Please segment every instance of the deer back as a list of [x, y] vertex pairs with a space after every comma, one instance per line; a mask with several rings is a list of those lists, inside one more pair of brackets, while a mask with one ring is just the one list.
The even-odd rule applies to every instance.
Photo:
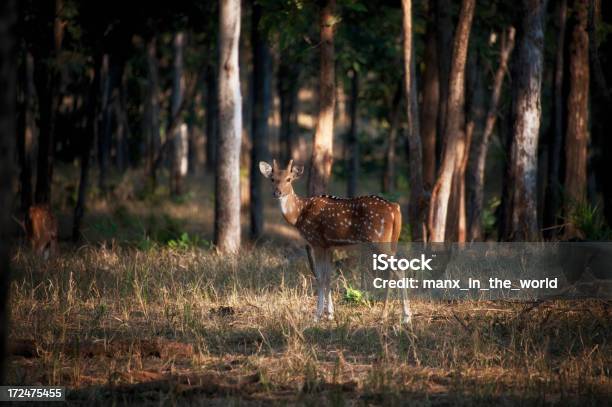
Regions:
[[401, 229], [401, 213], [399, 205], [376, 196], [367, 196], [355, 198], [339, 198], [325, 195], [309, 199], [301, 212], [296, 225], [305, 239], [314, 246], [327, 247], [347, 245], [366, 242], [397, 242]]

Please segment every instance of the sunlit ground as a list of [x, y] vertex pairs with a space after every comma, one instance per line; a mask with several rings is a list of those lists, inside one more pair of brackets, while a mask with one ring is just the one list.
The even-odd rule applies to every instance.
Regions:
[[[283, 220], [266, 186], [266, 237], [255, 247], [250, 242], [238, 257], [221, 257], [208, 248], [212, 233], [213, 202], [209, 178], [189, 180], [189, 194], [172, 202], [161, 193], [145, 195], [127, 181], [124, 189], [116, 184], [114, 199], [92, 202], [85, 224], [85, 242], [75, 246], [63, 241], [61, 256], [46, 262], [33, 258], [23, 246], [16, 248], [12, 299], [11, 360], [8, 374], [10, 384], [66, 385], [70, 401], [86, 404], [115, 401], [120, 404], [225, 403], [230, 400], [263, 405], [269, 402], [382, 405], [408, 402], [425, 405], [475, 404], [545, 404], [602, 405], [610, 398], [612, 361], [610, 303], [601, 301], [529, 303], [495, 302], [413, 302], [415, 317], [411, 328], [400, 327], [400, 304], [395, 300], [388, 320], [381, 321], [381, 301], [346, 301], [344, 279], [334, 279], [335, 320], [314, 324], [314, 283], [304, 255], [303, 242]], [[56, 202], [61, 214], [61, 235], [67, 238], [70, 227], [70, 205]], [[342, 271], [351, 283], [351, 270]], [[339, 194], [343, 185], [334, 185]]]

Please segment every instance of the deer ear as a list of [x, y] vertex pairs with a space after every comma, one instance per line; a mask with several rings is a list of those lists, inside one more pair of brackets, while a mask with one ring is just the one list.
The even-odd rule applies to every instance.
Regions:
[[271, 165], [266, 162], [262, 161], [259, 164], [259, 168], [261, 173], [267, 178], [270, 178], [272, 174], [273, 170]]
[[293, 165], [291, 169], [291, 172], [294, 178], [295, 179], [299, 178], [303, 174], [304, 168], [302, 165]]

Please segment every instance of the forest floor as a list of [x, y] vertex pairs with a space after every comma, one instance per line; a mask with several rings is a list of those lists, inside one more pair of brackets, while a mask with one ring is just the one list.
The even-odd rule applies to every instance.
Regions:
[[[401, 327], [399, 303], [393, 305], [388, 320], [381, 320], [382, 304], [377, 301], [358, 303], [346, 302], [344, 282], [337, 278], [334, 284], [335, 320], [313, 323], [315, 303], [313, 281], [299, 237], [282, 220], [271, 199], [266, 199], [267, 239], [245, 249], [236, 257], [222, 257], [207, 248], [212, 229], [212, 199], [193, 183], [188, 197], [172, 201], [158, 196], [139, 198], [128, 192], [121, 197], [121, 185], [117, 185], [115, 199], [93, 202], [86, 220], [85, 243], [75, 246], [63, 241], [60, 255], [45, 262], [32, 256], [22, 245], [14, 253], [14, 279], [11, 294], [12, 320], [8, 382], [17, 385], [66, 385], [71, 404], [223, 405], [227, 404], [388, 405], [489, 405], [493, 403], [504, 405], [605, 405], [612, 396], [612, 330], [610, 301], [558, 301], [541, 303], [412, 301], [415, 317], [412, 326]], [[71, 206], [58, 203], [62, 236], [68, 236]]]

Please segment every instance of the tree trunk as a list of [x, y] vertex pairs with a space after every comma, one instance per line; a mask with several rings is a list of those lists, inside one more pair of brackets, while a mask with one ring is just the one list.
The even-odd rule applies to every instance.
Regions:
[[335, 0], [325, 0], [320, 12], [320, 46], [319, 111], [318, 120], [313, 141], [312, 155], [308, 186], [309, 196], [321, 195], [327, 190], [333, 161], [333, 136], [335, 99], [334, 48]]
[[411, 228], [411, 232], [413, 241], [417, 241], [422, 239], [423, 235], [422, 231], [424, 202], [423, 193], [423, 186], [422, 169], [423, 171], [421, 136], [418, 126], [418, 114], [416, 106], [416, 80], [412, 34], [412, 0], [402, 0], [403, 20], [403, 49], [404, 71], [404, 86], [406, 97], [406, 105], [408, 128], [407, 138], [409, 154], [409, 172], [410, 188], [409, 219]]
[[[177, 127], [172, 145], [171, 162], [170, 190], [172, 196], [179, 196], [182, 192], [183, 180], [187, 173], [188, 167], [188, 132], [187, 125], [181, 120]], [[174, 60], [172, 100], [171, 109], [171, 116], [173, 117], [178, 114], [180, 107], [185, 96], [184, 65], [184, 61], [185, 34], [182, 32], [177, 32], [174, 37]]]
[[49, 44], [43, 44], [41, 50], [35, 58], [34, 78], [39, 106], [39, 134], [37, 172], [35, 198], [35, 203], [49, 203], [51, 199], [51, 187], [53, 175], [54, 148], [55, 150], [54, 135], [56, 113], [59, 101], [59, 91], [60, 75], [52, 66], [61, 49], [64, 25], [60, 19], [63, 7], [63, 0], [55, 0], [55, 3], [48, 2], [45, 11], [53, 23], [48, 25]]
[[[608, 84], [610, 77], [606, 78], [599, 54], [597, 31], [602, 25], [602, 0], [590, 0], [589, 15], [589, 48], [592, 85], [591, 118], [592, 156], [594, 156], [594, 171], [597, 176], [597, 182], [603, 198], [603, 213], [608, 225], [612, 225], [612, 177], [609, 176], [611, 167], [608, 153], [612, 150], [612, 139], [609, 135], [609, 129], [612, 125], [612, 116], [609, 111], [612, 104], [612, 94]], [[610, 41], [606, 41], [603, 55], [610, 55], [612, 46]]]
[[147, 44], [147, 88], [143, 119], [144, 119], [143, 128], [145, 136], [146, 150], [146, 165], [147, 173], [151, 173], [156, 155], [160, 147], [159, 115], [160, 111], [159, 78], [157, 58], [157, 40], [154, 35]]
[[453, 52], [453, 23], [451, 14], [452, 6], [450, 0], [435, 0], [436, 23], [437, 33], [436, 44], [437, 52], [439, 83], [439, 101], [438, 122], [437, 131], [441, 138], [441, 142], [437, 144], [437, 157], [441, 157], [443, 146], [446, 141], [444, 138], [446, 133], [445, 130], [447, 110], [447, 106], [449, 98], [449, 88], [450, 76]]
[[470, 33], [475, 6], [475, 0], [463, 0], [454, 40], [449, 88], [442, 160], [436, 183], [432, 191], [428, 222], [430, 242], [445, 242], [449, 201], [454, 174], [459, 165], [466, 142], [465, 138], [464, 95], [465, 70]]
[[397, 136], [400, 126], [402, 94], [404, 93], [403, 80], [398, 86], [392, 100], [390, 112], [391, 111], [389, 135], [387, 143], [385, 158], [385, 169], [383, 174], [382, 191], [386, 193], [395, 191], [396, 185], [395, 165], [396, 163], [396, 144]]
[[17, 48], [16, 28], [17, 12], [15, 0], [0, 1], [0, 90], [0, 145], [0, 206], [0, 383], [6, 384], [4, 372], [6, 365], [6, 344], [9, 331], [10, 305], [10, 284], [11, 242], [12, 220], [15, 176], [14, 159], [15, 155], [14, 146], [16, 127], [17, 74], [15, 61], [17, 57], [16, 46]]
[[359, 79], [358, 72], [353, 69], [351, 79], [350, 114], [350, 122], [347, 140], [347, 149], [348, 155], [346, 164], [347, 174], [347, 194], [349, 197], [353, 197], [357, 196], [357, 188], [359, 173], [359, 145], [357, 125], [358, 104], [359, 86]]
[[474, 146], [474, 161], [471, 167], [469, 176], [471, 189], [470, 196], [470, 208], [468, 240], [472, 241], [478, 241], [484, 239], [482, 227], [482, 217], [484, 201], [484, 181], [488, 149], [491, 137], [496, 124], [503, 82], [508, 66], [508, 62], [514, 46], [515, 36], [515, 31], [514, 27], [509, 27], [502, 35], [500, 43], [500, 52], [499, 63], [493, 80], [492, 93], [485, 121], [485, 125], [482, 137]]
[[21, 124], [19, 128], [20, 133], [18, 139], [18, 150], [19, 164], [21, 169], [20, 174], [20, 187], [21, 205], [20, 212], [26, 214], [33, 201], [32, 190], [32, 159], [36, 129], [35, 116], [35, 89], [33, 76], [34, 68], [34, 61], [32, 55], [27, 53], [22, 67], [20, 82], [23, 87], [22, 91]]
[[587, 30], [588, 12], [588, 0], [574, 0], [572, 10], [572, 21], [573, 29], [569, 49], [570, 53], [569, 70], [569, 90], [567, 110], [568, 116], [565, 149], [566, 160], [564, 208], [565, 218], [569, 221], [566, 227], [564, 237], [569, 238], [579, 237], [580, 232], [576, 227], [575, 223], [576, 211], [582, 206], [586, 204], [587, 170], [588, 125], [589, 83], [589, 38]]
[[433, 4], [430, 3], [425, 39], [426, 44], [425, 53], [425, 69], [422, 86], [423, 97], [421, 115], [421, 130], [423, 149], [423, 181], [425, 189], [430, 190], [434, 184], [437, 158], [436, 147], [436, 143], [438, 120], [438, 116], [440, 101], [440, 90], [439, 69], [437, 49], [436, 25], [434, 20], [435, 16]]
[[539, 240], [540, 236], [537, 219], [537, 159], [541, 112], [541, 88], [543, 65], [543, 44], [544, 40], [543, 21], [545, 10], [545, 0], [522, 0], [523, 10], [516, 65], [516, 71], [513, 76], [514, 82], [512, 142], [510, 160], [510, 198], [508, 211], [510, 228], [506, 237], [512, 240], [532, 241]]
[[263, 201], [261, 187], [263, 178], [259, 170], [259, 161], [268, 160], [268, 119], [270, 111], [271, 95], [271, 59], [268, 45], [265, 36], [259, 29], [263, 9], [260, 4], [254, 3], [252, 9], [251, 41], [253, 49], [253, 78], [254, 82], [253, 93], [252, 127], [251, 129], [252, 141], [250, 175], [250, 196], [251, 200], [250, 211], [251, 221], [250, 225], [251, 238], [255, 240], [259, 239], [263, 233], [264, 226]]
[[208, 65], [206, 73], [206, 164], [207, 168], [211, 173], [216, 167], [216, 147], [218, 139], [218, 93], [217, 84], [218, 76], [214, 65], [212, 63]]
[[220, 5], [219, 62], [220, 60], [218, 97], [219, 103], [219, 137], [216, 156], [215, 201], [215, 244], [220, 252], [237, 252], [240, 247], [240, 161], [242, 118], [242, 106], [238, 60], [240, 29], [240, 0], [221, 0]]
[[278, 91], [280, 107], [280, 141], [282, 162], [287, 162], [291, 159], [298, 160], [301, 158], [299, 152], [299, 139], [297, 118], [298, 104], [299, 76], [299, 67], [297, 63], [292, 63], [288, 55], [282, 55], [278, 71]]
[[96, 57], [94, 61], [95, 65], [94, 70], [94, 77], [90, 87], [88, 98], [87, 126], [85, 135], [84, 133], [85, 141], [82, 146], [81, 157], [81, 168], [77, 202], [75, 206], [74, 213], [72, 235], [73, 242], [77, 242], [81, 237], [81, 225], [84, 215], [86, 207], [87, 192], [89, 185], [89, 175], [91, 150], [98, 133], [98, 99], [100, 91], [100, 79], [101, 57]]
[[465, 197], [462, 201], [464, 207], [460, 208], [459, 233], [459, 241], [474, 241], [471, 231], [471, 226], [474, 213], [474, 189], [477, 183], [474, 177], [474, 170], [478, 157], [478, 149], [482, 146], [485, 112], [485, 94], [483, 73], [484, 69], [483, 64], [483, 59], [479, 51], [475, 51], [471, 56], [472, 62], [469, 66], [467, 81], [468, 118], [466, 125], [466, 147], [461, 170], [462, 193]]
[[189, 169], [189, 173], [198, 176], [202, 175], [204, 172], [206, 159], [205, 142], [205, 124], [201, 126], [197, 126], [197, 123], [200, 122], [199, 118], [204, 116], [203, 115], [205, 100], [204, 96], [205, 92], [205, 88], [203, 85], [198, 87], [201, 89], [196, 99], [197, 103], [192, 103], [190, 110], [190, 115], [191, 119], [188, 126], [189, 140]]
[[126, 91], [127, 87], [125, 71], [118, 91], [118, 95], [114, 102], [114, 111], [116, 126], [115, 132], [116, 136], [115, 144], [116, 158], [116, 166], [120, 173], [124, 173], [130, 163], [129, 148], [128, 140], [131, 138], [127, 109]]
[[567, 0], [561, 0], [558, 2], [556, 48], [554, 72], [553, 92], [551, 136], [549, 144], [547, 178], [545, 200], [545, 208], [543, 222], [543, 226], [548, 229], [546, 235], [551, 236], [555, 229], [549, 229], [554, 227], [559, 221], [559, 212], [561, 197], [561, 183], [560, 170], [562, 157], [561, 156], [561, 151], [563, 143], [565, 110], [563, 102], [564, 98], [564, 75], [565, 65], [564, 61], [567, 11]]
[[99, 174], [98, 185], [101, 193], [104, 197], [108, 191], [107, 181], [109, 168], [111, 144], [112, 144], [114, 102], [119, 98], [118, 87], [120, 86], [125, 62], [122, 58], [112, 55], [107, 54], [103, 56], [101, 79], [103, 80], [102, 105], [102, 129], [98, 137], [98, 156]]

